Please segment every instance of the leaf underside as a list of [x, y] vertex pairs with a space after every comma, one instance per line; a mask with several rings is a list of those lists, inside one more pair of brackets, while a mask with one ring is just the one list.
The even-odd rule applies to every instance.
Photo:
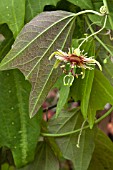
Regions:
[[57, 68], [57, 70], [53, 69], [53, 67], [55, 60], [49, 61], [48, 59], [52, 52], [56, 51], [58, 49], [64, 49], [70, 46], [71, 38], [73, 30], [74, 20], [75, 18], [73, 13], [71, 13], [63, 11], [54, 11], [52, 12], [44, 12], [34, 18], [32, 21], [25, 25], [25, 26], [17, 38], [11, 50], [4, 59], [1, 64], [0, 69], [2, 70], [18, 68], [25, 76], [25, 78], [31, 82], [32, 86], [32, 88], [29, 101], [30, 101], [29, 107], [30, 117], [37, 113], [38, 109], [39, 109], [48, 93], [51, 88], [56, 81], [60, 74], [60, 72]]

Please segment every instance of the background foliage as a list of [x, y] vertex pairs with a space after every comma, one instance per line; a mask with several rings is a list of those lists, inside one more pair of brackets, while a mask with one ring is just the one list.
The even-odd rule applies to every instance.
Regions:
[[[68, 169], [87, 170], [99, 169], [102, 170], [106, 169], [111, 170], [113, 166], [113, 145], [109, 138], [100, 131], [96, 125], [103, 117], [96, 121], [97, 110], [103, 110], [107, 102], [113, 105], [113, 46], [112, 38], [113, 22], [113, 11], [112, 7], [113, 1], [99, 0], [78, 0], [47, 0], [43, 1], [35, 0], [20, 0], [0, 0], [0, 82], [0, 170], [35, 170], [39, 169], [46, 170], [64, 170]], [[108, 15], [107, 23], [105, 29], [99, 34], [91, 38], [82, 45], [81, 49], [88, 53], [88, 56], [94, 56], [101, 63], [103, 70], [102, 72], [96, 68], [92, 71], [86, 70], [84, 79], [79, 78], [75, 79], [72, 86], [64, 86], [63, 81], [64, 76], [60, 67], [58, 69], [54, 69], [55, 58], [50, 61], [48, 59], [51, 53], [59, 49], [67, 52], [69, 47], [77, 48], [81, 41], [85, 37], [85, 33], [90, 34], [100, 29], [103, 25], [103, 17], [95, 15], [87, 11], [82, 15], [75, 15], [79, 12], [87, 10], [93, 10], [98, 11], [103, 4], [107, 7]], [[55, 88], [59, 91], [59, 98], [56, 108], [56, 114], [49, 121], [42, 119], [45, 115], [44, 102], [50, 90]], [[82, 124], [86, 117], [88, 120], [82, 132], [78, 149], [77, 145], [76, 147]], [[77, 106], [72, 107], [74, 102], [77, 102]], [[63, 162], [68, 167], [62, 167]], [[112, 108], [106, 115], [110, 113], [113, 109]]]

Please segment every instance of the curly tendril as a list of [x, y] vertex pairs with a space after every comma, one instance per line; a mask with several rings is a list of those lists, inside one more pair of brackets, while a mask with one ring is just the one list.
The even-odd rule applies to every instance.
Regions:
[[100, 13], [105, 15], [106, 13], [107, 15], [107, 7], [105, 6], [101, 6], [100, 11]]

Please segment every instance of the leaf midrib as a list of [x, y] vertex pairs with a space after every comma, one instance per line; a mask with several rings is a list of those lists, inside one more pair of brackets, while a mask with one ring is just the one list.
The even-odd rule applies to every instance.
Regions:
[[[63, 31], [71, 21], [72, 20], [74, 19], [72, 17], [63, 28], [55, 38], [52, 42], [44, 53], [40, 58], [36, 64], [34, 66], [26, 77], [26, 79], [28, 79], [32, 72], [40, 62], [49, 50], [58, 38], [61, 34]], [[64, 44], [63, 42], [62, 49], [64, 45]], [[36, 56], [35, 58], [37, 58]], [[65, 41], [64, 40], [64, 42], [65, 42]]]
[[[48, 76], [47, 80], [46, 81], [40, 93], [40, 95], [38, 97], [36, 101], [34, 106], [30, 115], [32, 115], [32, 113], [34, 112], [36, 106], [39, 99], [42, 93], [44, 88], [44, 89], [52, 73], [54, 68], [52, 68], [52, 70], [51, 70], [50, 74]], [[65, 44], [65, 43], [69, 34], [67, 34], [67, 36], [62, 46], [62, 49]], [[73, 21], [71, 25], [70, 28], [72, 28], [72, 25], [73, 25]], [[66, 26], [70, 23], [69, 21], [68, 24], [66, 24]], [[65, 27], [61, 31], [63, 31]], [[70, 32], [70, 29], [69, 29], [69, 32], [68, 33]], [[71, 21], [73, 18], [71, 18]], [[38, 63], [40, 63], [38, 62]], [[69, 20], [70, 21], [70, 20]], [[61, 33], [61, 32], [60, 32]], [[60, 34], [59, 34], [60, 35]]]

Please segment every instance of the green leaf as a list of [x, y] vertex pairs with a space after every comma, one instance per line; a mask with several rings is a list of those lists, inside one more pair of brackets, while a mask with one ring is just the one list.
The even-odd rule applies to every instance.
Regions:
[[56, 81], [60, 73], [58, 69], [54, 69], [53, 67], [55, 60], [56, 59], [52, 59], [50, 62], [48, 59], [52, 52], [57, 50], [58, 49], [65, 49], [70, 46], [71, 36], [73, 32], [73, 29], [75, 17], [73, 13], [71, 13], [63, 11], [55, 11], [53, 12], [44, 12], [36, 17], [30, 22], [25, 26], [17, 38], [11, 50], [2, 62], [0, 68], [1, 70], [8, 69], [19, 68], [23, 74], [24, 74], [26, 79], [30, 81], [32, 84], [32, 90], [30, 96], [30, 115], [31, 117], [35, 114], [42, 104], [48, 93], [51, 88]]
[[113, 86], [113, 63], [112, 63], [110, 58], [108, 59], [106, 64], [104, 64], [103, 68], [103, 72], [106, 77], [110, 82]]
[[38, 14], [42, 12], [44, 8], [44, 6], [48, 5], [52, 5], [56, 6], [56, 5], [59, 0], [47, 0], [43, 1], [37, 0], [33, 1], [35, 0], [26, 0], [26, 10], [25, 21], [28, 22], [32, 19]]
[[[83, 115], [84, 119], [86, 119], [88, 114], [88, 108], [90, 97], [91, 90], [94, 76], [94, 70], [88, 70], [86, 69], [85, 73], [85, 77], [83, 80], [80, 75], [78, 79], [75, 79], [75, 80], [72, 86], [71, 90], [71, 94], [72, 98], [76, 101], [80, 100], [81, 102], [81, 111]], [[87, 43], [86, 42], [82, 48], [83, 49], [85, 50], [85, 53], [88, 52], [88, 56], [93, 56], [94, 54], [94, 42], [92, 40], [90, 41]]]
[[76, 78], [71, 89], [71, 94], [72, 98], [76, 101], [80, 100], [81, 102], [80, 106], [81, 108], [82, 115], [84, 116], [84, 119], [86, 119], [88, 114], [88, 108], [90, 97], [91, 90], [94, 76], [94, 71], [86, 70], [85, 73], [85, 78], [83, 79], [82, 80], [80, 76], [77, 80]]
[[35, 161], [34, 159], [33, 163], [30, 164], [25, 167], [24, 167], [18, 170], [32, 170], [30, 169], [37, 170], [59, 170], [59, 163], [56, 157], [55, 156], [55, 155], [51, 148], [47, 143], [48, 142], [40, 142], [38, 143], [37, 152], [35, 157]]
[[9, 168], [9, 164], [6, 163], [1, 166], [1, 170], [8, 170]]
[[11, 149], [16, 167], [20, 167], [33, 160], [34, 158], [35, 150], [37, 143], [38, 138], [40, 134], [40, 126], [41, 116], [42, 112], [40, 110], [39, 114], [32, 119], [29, 118], [28, 108], [30, 88], [30, 84], [26, 81], [25, 80], [23, 75], [17, 70], [14, 70], [10, 71], [6, 71], [0, 72], [0, 124], [0, 147], [5, 146]]
[[98, 170], [96, 169], [103, 170], [111, 170], [113, 167], [113, 144], [111, 140], [110, 142], [110, 140], [104, 133], [99, 130], [98, 131], [98, 135], [97, 135], [95, 144], [95, 148], [92, 158], [90, 165], [88, 169], [89, 170]]
[[[88, 167], [91, 159], [94, 148], [94, 145], [95, 131], [96, 133], [95, 129], [91, 130], [87, 129], [88, 130], [83, 130], [80, 140], [80, 148], [77, 148], [77, 144], [78, 136], [79, 134], [77, 133], [63, 137], [59, 137], [56, 139], [56, 143], [57, 141], [59, 147], [61, 150], [64, 157], [65, 158], [72, 161], [73, 163], [74, 169], [81, 170], [87, 170]], [[56, 118], [51, 119], [49, 122], [49, 129], [51, 133], [59, 134], [75, 130], [81, 128], [81, 127], [83, 120], [83, 119], [79, 110], [80, 109], [75, 109], [71, 111], [62, 111], [56, 120]]]
[[[113, 43], [111, 39], [112, 38], [111, 31], [110, 33], [107, 37], [107, 35], [105, 36], [101, 36], [100, 38], [106, 47], [107, 47], [108, 51], [104, 51], [106, 50], [102, 48], [99, 53], [98, 56], [100, 62], [102, 66], [102, 70], [107, 79], [109, 80], [112, 85], [113, 83], [113, 60], [112, 62], [113, 58], [112, 60], [113, 50]], [[104, 64], [105, 58], [107, 62], [105, 63]], [[110, 54], [108, 52], [109, 50]]]
[[16, 37], [22, 28], [24, 24], [25, 7], [25, 0], [19, 0], [21, 1], [13, 0], [3, 0], [5, 1], [0, 0], [0, 24], [2, 24], [7, 23], [7, 24], [13, 33], [14, 37]]
[[86, 0], [88, 1], [82, 0], [77, 1], [73, 0], [67, 0], [73, 4], [78, 6], [82, 9], [92, 9], [93, 7], [91, 0]]
[[113, 104], [113, 88], [110, 83], [107, 79], [103, 74], [101, 71], [95, 70], [94, 80], [93, 83], [91, 92], [89, 105], [88, 110], [88, 116], [90, 127], [91, 128], [92, 128], [94, 123], [96, 112], [98, 110], [102, 110], [104, 107], [106, 103], [108, 103]]
[[62, 74], [61, 74], [55, 83], [53, 87], [54, 88], [60, 89], [62, 85], [63, 81], [63, 77], [66, 75]]
[[59, 93], [59, 98], [56, 109], [56, 117], [59, 115], [62, 109], [66, 103], [69, 95], [70, 90], [70, 86], [65, 86], [62, 81], [62, 85]]
[[10, 164], [5, 163], [1, 165], [1, 170], [15, 170], [15, 168], [14, 167], [9, 165]]

